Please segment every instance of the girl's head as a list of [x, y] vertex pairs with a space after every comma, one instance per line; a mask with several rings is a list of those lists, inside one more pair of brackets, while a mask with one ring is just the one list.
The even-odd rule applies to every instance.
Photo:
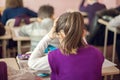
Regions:
[[76, 54], [77, 49], [82, 46], [85, 46], [85, 44], [83, 40], [84, 34], [84, 28], [85, 30], [84, 25], [84, 23], [83, 18], [80, 12], [68, 12], [63, 14], [58, 18], [58, 20], [56, 22], [55, 33], [56, 31], [58, 38], [59, 36], [60, 42], [60, 47], [61, 51], [65, 54]]
[[12, 8], [23, 7], [23, 0], [6, 0], [6, 8]]

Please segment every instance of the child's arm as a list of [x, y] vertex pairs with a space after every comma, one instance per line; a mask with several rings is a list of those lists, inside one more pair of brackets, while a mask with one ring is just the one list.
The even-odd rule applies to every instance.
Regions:
[[28, 25], [21, 26], [19, 32], [18, 32], [20, 36], [30, 36], [32, 29], [33, 26], [34, 28], [33, 23], [32, 23]]
[[86, 0], [82, 0], [82, 1], [79, 8], [80, 11], [87, 12], [86, 5], [87, 5]]
[[47, 35], [39, 42], [39, 43], [32, 53], [28, 61], [28, 64], [30, 68], [37, 70], [50, 70], [49, 64], [48, 61], [48, 56], [46, 56], [48, 55], [44, 56], [44, 50], [47, 48], [48, 44], [52, 39]]
[[48, 61], [48, 56], [46, 56], [48, 55], [44, 56], [44, 51], [47, 47], [49, 43], [50, 41], [51, 43], [51, 40], [55, 38], [55, 32], [54, 34], [55, 30], [55, 27], [56, 23], [55, 25], [56, 21], [54, 24], [54, 28], [53, 26], [52, 29], [50, 31], [39, 43], [32, 53], [28, 61], [29, 68], [30, 66], [32, 69], [41, 70], [50, 70], [50, 67]]

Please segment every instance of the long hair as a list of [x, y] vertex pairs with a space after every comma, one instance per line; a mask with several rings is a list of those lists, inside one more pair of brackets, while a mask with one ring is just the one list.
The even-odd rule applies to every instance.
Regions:
[[83, 37], [84, 23], [83, 18], [80, 12], [69, 12], [62, 14], [58, 19], [56, 22], [56, 27], [55, 32], [57, 33], [61, 31], [62, 30], [64, 31], [65, 35], [65, 37], [62, 41], [60, 45], [60, 48], [64, 55], [65, 54], [77, 54], [76, 52], [79, 47], [84, 46], [85, 46], [84, 42], [83, 41]]
[[12, 8], [23, 7], [23, 0], [6, 0], [6, 8]]

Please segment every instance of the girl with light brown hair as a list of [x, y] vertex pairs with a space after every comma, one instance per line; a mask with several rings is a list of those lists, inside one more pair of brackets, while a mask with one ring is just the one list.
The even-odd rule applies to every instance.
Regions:
[[[53, 28], [52, 29], [39, 43], [38, 45], [32, 53], [29, 59], [28, 64], [32, 69], [41, 70], [47, 70], [51, 71], [51, 80], [101, 80], [101, 76], [102, 66], [104, 59], [103, 55], [102, 54], [99, 50], [92, 46], [87, 44], [84, 39], [85, 35], [85, 31], [83, 18], [80, 12], [67, 12], [63, 14], [56, 20], [56, 21]], [[60, 47], [57, 49], [53, 51], [50, 51], [47, 55], [43, 57], [44, 53], [43, 52], [45, 48], [46, 48], [50, 41], [54, 39], [54, 38], [58, 38], [60, 43]]]

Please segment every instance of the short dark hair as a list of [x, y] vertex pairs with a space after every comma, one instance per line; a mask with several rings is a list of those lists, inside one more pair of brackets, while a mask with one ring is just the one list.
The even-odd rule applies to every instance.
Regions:
[[54, 8], [52, 6], [48, 5], [44, 5], [40, 7], [38, 11], [38, 17], [42, 18], [40, 19], [48, 18], [52, 17], [54, 13]]

